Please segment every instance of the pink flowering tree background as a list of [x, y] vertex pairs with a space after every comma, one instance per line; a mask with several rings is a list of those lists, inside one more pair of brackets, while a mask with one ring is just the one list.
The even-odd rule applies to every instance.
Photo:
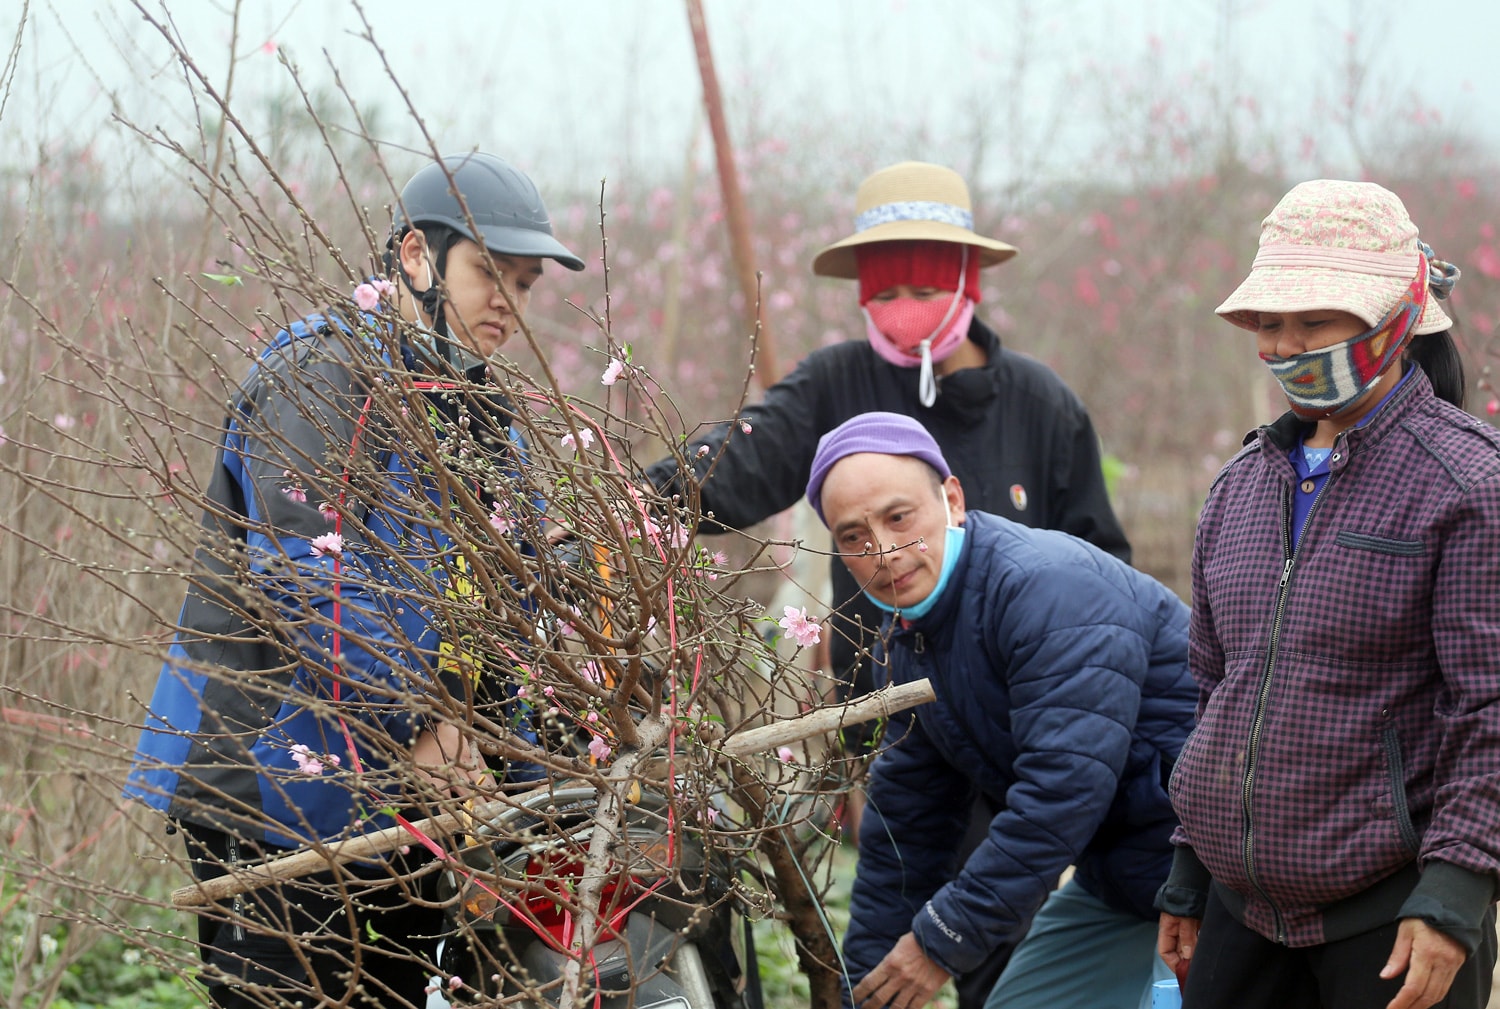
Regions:
[[[374, 280], [396, 189], [426, 155], [384, 147], [382, 136], [414, 113], [395, 102], [304, 84], [283, 61], [275, 98], [238, 99], [231, 80], [207, 78], [164, 28], [158, 39], [196, 113], [162, 127], [121, 117], [109, 142], [59, 133], [37, 149], [8, 147], [0, 157], [0, 762], [0, 912], [13, 956], [0, 975], [6, 1005], [40, 1005], [118, 986], [162, 1005], [191, 1004], [187, 919], [166, 898], [187, 877], [176, 840], [116, 798], [158, 666], [173, 632], [225, 400], [277, 328], [315, 308], [350, 301], [378, 312], [390, 294]], [[708, 423], [730, 421], [761, 392], [747, 307], [737, 285], [710, 148], [701, 141], [674, 172], [638, 172], [593, 187], [531, 165], [562, 240], [591, 261], [581, 277], [552, 270], [531, 301], [530, 336], [507, 347], [500, 371], [522, 410], [536, 465], [534, 486], [607, 562], [582, 576], [590, 602], [554, 597], [544, 657], [519, 686], [578, 733], [566, 770], [605, 789], [644, 716], [689, 757], [693, 787], [680, 793], [681, 823], [756, 863], [754, 912], [791, 922], [805, 979], [790, 983], [787, 1005], [828, 998], [834, 960], [822, 908], [835, 876], [824, 783], [859, 774], [819, 737], [726, 765], [713, 749], [735, 733], [825, 704], [814, 660], [827, 618], [825, 538], [803, 508], [740, 535], [697, 537], [692, 516], [634, 497], [632, 475]], [[1104, 446], [1112, 492], [1141, 566], [1185, 596], [1194, 519], [1211, 479], [1248, 431], [1282, 409], [1246, 337], [1211, 314], [1250, 265], [1260, 220], [1293, 182], [1325, 174], [1375, 180], [1400, 194], [1435, 252], [1465, 271], [1452, 303], [1470, 370], [1471, 410], [1492, 421], [1500, 408], [1492, 367], [1500, 333], [1500, 193], [1495, 153], [1453, 129], [1426, 95], [1370, 96], [1356, 73], [1306, 102], [1307, 131], [1273, 130], [1260, 103], [1201, 70], [1169, 79], [1148, 58], [1073, 81], [1080, 109], [1099, 123], [1094, 178], [1037, 182], [1039, 142], [1011, 109], [997, 108], [949, 163], [972, 179], [977, 230], [1020, 246], [1018, 258], [983, 274], [982, 314], [1009, 347], [1050, 364], [1088, 404]], [[855, 186], [874, 167], [929, 150], [920, 124], [877, 142], [818, 119], [768, 123], [758, 113], [753, 79], [725, 88], [767, 319], [783, 370], [816, 348], [862, 335], [853, 284], [811, 277], [812, 255], [849, 230]], [[454, 531], [494, 549], [475, 558], [497, 565], [505, 538], [528, 531], [519, 511], [469, 512]], [[499, 647], [524, 628], [497, 617], [505, 590], [486, 605], [463, 601], [453, 615]], [[619, 685], [644, 658], [674, 670], [668, 703], [645, 703]], [[311, 750], [293, 757], [309, 775], [347, 772]], [[234, 39], [243, 60], [279, 61], [275, 46]], [[710, 795], [732, 795], [735, 822], [710, 823]], [[640, 632], [630, 646], [603, 647], [618, 626]], [[1366, 38], [1350, 36], [1350, 67], [1368, 59]], [[288, 495], [317, 495], [288, 468]], [[332, 530], [315, 548], [336, 556], [344, 545]], [[0, 101], [0, 129], [16, 110]]]

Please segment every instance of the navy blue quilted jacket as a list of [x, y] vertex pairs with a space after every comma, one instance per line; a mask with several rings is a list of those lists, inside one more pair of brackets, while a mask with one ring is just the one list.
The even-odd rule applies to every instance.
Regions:
[[[1016, 945], [1064, 869], [1075, 864], [1080, 885], [1112, 906], [1153, 920], [1152, 900], [1171, 864], [1170, 836], [1176, 824], [1165, 789], [1168, 773], [1192, 726], [1195, 690], [1187, 669], [1187, 608], [1168, 588], [1091, 545], [1065, 533], [1034, 529], [982, 512], [969, 512], [961, 556], [943, 596], [927, 617], [888, 631], [889, 672], [896, 683], [930, 678], [938, 699], [898, 718], [889, 735], [901, 734], [874, 762], [844, 951], [854, 985], [910, 930], [928, 955], [952, 974], [973, 970], [995, 949]], [[973, 795], [982, 792], [1002, 808], [984, 841], [961, 868], [954, 863]]]

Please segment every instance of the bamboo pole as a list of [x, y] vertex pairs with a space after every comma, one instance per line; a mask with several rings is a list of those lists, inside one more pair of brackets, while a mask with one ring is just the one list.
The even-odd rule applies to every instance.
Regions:
[[[174, 906], [186, 908], [205, 906], [251, 890], [305, 876], [338, 865], [379, 855], [410, 843], [417, 832], [438, 839], [470, 828], [475, 821], [486, 822], [532, 798], [547, 794], [556, 786], [551, 783], [526, 792], [480, 804], [471, 810], [443, 814], [413, 823], [410, 829], [399, 825], [332, 843], [315, 846], [256, 865], [231, 867], [228, 874], [179, 888], [170, 896]], [[907, 684], [889, 686], [843, 706], [821, 708], [798, 717], [744, 731], [726, 739], [719, 751], [735, 760], [784, 745], [929, 702], [936, 697], [928, 680], [924, 679]]]
[[549, 784], [503, 799], [483, 803], [468, 811], [448, 813], [414, 822], [411, 829], [398, 825], [340, 841], [309, 848], [256, 865], [231, 867], [225, 875], [179, 888], [170, 895], [175, 907], [205, 906], [268, 885], [301, 877], [339, 865], [380, 855], [412, 842], [415, 830], [435, 839], [449, 836], [472, 825], [475, 820], [488, 820], [531, 798], [546, 794], [553, 786]]
[[727, 756], [741, 758], [866, 721], [886, 717], [893, 713], [935, 700], [935, 695], [929, 681], [922, 679], [911, 683], [889, 686], [846, 705], [821, 708], [800, 716], [738, 733], [725, 741], [721, 749]]
[[726, 123], [701, 0], [686, 0], [689, 20], [702, 83], [705, 107], [714, 143], [717, 168], [731, 240], [731, 251], [748, 318], [758, 335], [756, 379], [764, 390], [776, 382], [779, 372], [773, 337], [766, 322], [751, 240], [751, 224], [741, 188]]

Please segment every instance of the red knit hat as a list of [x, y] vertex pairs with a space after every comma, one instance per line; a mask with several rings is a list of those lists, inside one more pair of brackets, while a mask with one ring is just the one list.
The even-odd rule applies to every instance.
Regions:
[[[860, 286], [859, 303], [865, 306], [876, 294], [901, 284], [951, 291], [957, 290], [963, 262], [964, 244], [934, 240], [878, 241], [854, 248]], [[979, 258], [971, 249], [964, 293], [976, 303], [980, 301]]]

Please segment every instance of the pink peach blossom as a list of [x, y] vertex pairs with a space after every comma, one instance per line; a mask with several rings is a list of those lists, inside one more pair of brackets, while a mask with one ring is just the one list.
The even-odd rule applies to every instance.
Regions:
[[343, 537], [337, 533], [326, 533], [311, 540], [309, 545], [315, 557], [332, 556], [337, 557], [341, 556], [343, 548]]
[[353, 299], [356, 305], [361, 311], [370, 312], [375, 310], [379, 305], [380, 297], [379, 293], [373, 285], [367, 283], [363, 283], [355, 287], [353, 294]]
[[809, 647], [820, 641], [821, 629], [819, 622], [808, 618], [805, 608], [785, 606], [784, 615], [777, 623], [802, 647]]
[[[581, 443], [583, 449], [589, 448], [595, 440], [592, 430], [587, 427], [580, 427], [577, 440]], [[562, 437], [561, 444], [564, 448], [576, 449], [577, 445], [573, 433], [570, 432]]]

